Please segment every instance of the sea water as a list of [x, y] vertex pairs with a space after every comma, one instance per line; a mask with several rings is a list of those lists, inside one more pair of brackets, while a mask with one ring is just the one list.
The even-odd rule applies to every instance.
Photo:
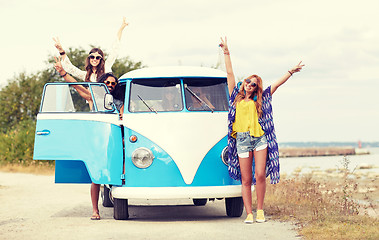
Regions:
[[[290, 175], [297, 171], [301, 169], [300, 173], [309, 173], [313, 171], [337, 170], [345, 168], [344, 162], [344, 156], [317, 156], [313, 157], [294, 157], [280, 158], [280, 173]], [[347, 168], [351, 171], [357, 171], [358, 168], [360, 172], [363, 171], [379, 173], [379, 148], [369, 148], [368, 150], [371, 154], [359, 155], [349, 155], [345, 157], [348, 162]], [[366, 167], [367, 165], [370, 169], [360, 169]]]

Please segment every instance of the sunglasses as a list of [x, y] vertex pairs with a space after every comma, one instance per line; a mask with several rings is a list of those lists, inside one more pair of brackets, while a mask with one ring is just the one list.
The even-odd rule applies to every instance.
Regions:
[[118, 83], [114, 82], [106, 81], [104, 83], [107, 85], [112, 84], [110, 85], [114, 86]]
[[89, 55], [89, 58], [92, 59], [100, 60], [102, 57], [100, 56]]
[[251, 79], [245, 79], [245, 81], [246, 83], [252, 85], [250, 86], [255, 87], [258, 85], [256, 83], [251, 81]]

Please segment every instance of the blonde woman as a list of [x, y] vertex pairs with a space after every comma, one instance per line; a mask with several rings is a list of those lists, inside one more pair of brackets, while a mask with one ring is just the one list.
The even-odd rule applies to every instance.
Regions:
[[243, 82], [236, 84], [226, 37], [221, 40], [220, 46], [224, 53], [225, 63], [226, 67], [228, 88], [230, 96], [229, 103], [228, 128], [228, 144], [229, 164], [228, 168], [230, 176], [234, 179], [241, 181], [242, 187], [242, 196], [247, 216], [244, 223], [253, 223], [251, 185], [255, 184], [257, 200], [257, 211], [256, 222], [266, 222], [263, 207], [266, 188], [266, 177], [270, 176], [271, 183], [275, 184], [279, 182], [279, 154], [272, 114], [272, 107], [271, 103], [273, 93], [295, 73], [300, 71], [304, 65], [301, 62], [286, 72], [280, 79], [264, 90], [263, 89], [262, 79], [257, 75], [252, 75], [246, 78]]

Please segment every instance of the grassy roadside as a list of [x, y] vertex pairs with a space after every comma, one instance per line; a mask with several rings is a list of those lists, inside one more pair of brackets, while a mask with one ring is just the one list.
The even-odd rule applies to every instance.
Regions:
[[46, 163], [39, 161], [33, 161], [33, 162], [27, 165], [19, 164], [0, 164], [0, 171], [6, 172], [19, 173], [26, 173], [42, 175], [54, 175], [55, 170], [54, 165], [47, 163]]
[[265, 202], [265, 210], [268, 215], [272, 216], [272, 219], [295, 222], [299, 229], [299, 234], [306, 239], [379, 239], [379, 178], [378, 174], [362, 176], [362, 174], [357, 175], [347, 171], [347, 167], [337, 172], [330, 171], [321, 175], [313, 173], [300, 175], [299, 172], [290, 177], [283, 177], [280, 183], [275, 185], [267, 184], [267, 190]]

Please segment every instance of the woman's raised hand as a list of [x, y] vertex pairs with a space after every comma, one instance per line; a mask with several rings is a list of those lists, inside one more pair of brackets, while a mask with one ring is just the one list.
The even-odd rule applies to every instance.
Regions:
[[225, 39], [221, 38], [221, 43], [219, 45], [222, 49], [224, 53], [224, 54], [229, 55], [229, 50], [227, 44], [227, 39], [225, 36]]
[[302, 61], [301, 61], [291, 69], [290, 72], [291, 73], [299, 72], [302, 68], [302, 67], [306, 65], [302, 64]]
[[126, 22], [126, 18], [124, 17], [123, 16], [123, 21], [121, 27], [119, 28], [123, 30], [126, 26], [127, 26], [130, 24]]
[[58, 37], [54, 38], [53, 36], [53, 41], [56, 43], [54, 44], [56, 48], [57, 48], [60, 53], [64, 52], [63, 48], [60, 42]]
[[60, 55], [57, 59], [57, 57], [54, 57], [55, 60], [54, 67], [56, 70], [57, 71], [60, 73], [64, 71], [64, 70], [61, 63], [61, 58]]
[[123, 16], [123, 21], [119, 30], [118, 31], [117, 36], [118, 40], [121, 40], [122, 34], [123, 31], [125, 27], [129, 25], [130, 24], [126, 22], [126, 18], [124, 17]]

